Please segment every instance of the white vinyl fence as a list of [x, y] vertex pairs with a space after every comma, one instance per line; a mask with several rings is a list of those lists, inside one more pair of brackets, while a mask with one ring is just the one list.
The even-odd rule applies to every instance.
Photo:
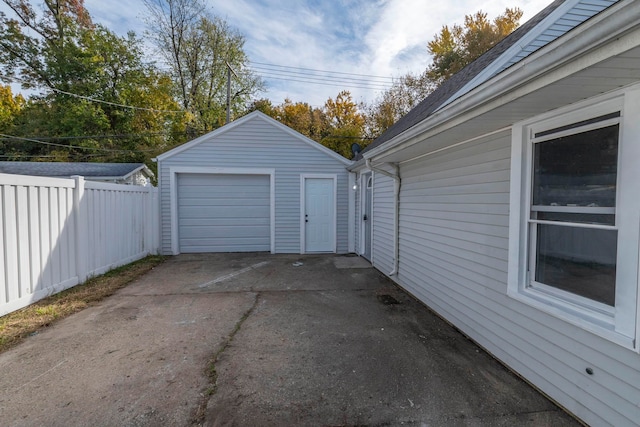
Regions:
[[0, 316], [26, 306], [42, 298], [83, 282], [88, 278], [152, 254], [157, 253], [159, 241], [159, 221], [157, 188], [86, 181], [81, 177], [66, 179], [0, 174]]

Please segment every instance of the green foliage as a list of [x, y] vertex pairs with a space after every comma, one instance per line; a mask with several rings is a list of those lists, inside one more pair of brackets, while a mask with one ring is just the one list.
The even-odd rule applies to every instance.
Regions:
[[366, 112], [366, 135], [375, 139], [406, 114], [425, 98], [442, 83], [491, 48], [518, 27], [523, 12], [517, 8], [511, 9], [507, 8], [503, 14], [497, 17], [493, 21], [489, 21], [486, 13], [480, 11], [472, 15], [466, 15], [464, 25], [443, 26], [441, 30], [428, 45], [428, 50], [433, 58], [432, 62], [424, 72], [418, 75], [408, 74], [399, 78], [390, 89], [386, 91], [375, 101], [365, 108]]
[[187, 116], [183, 113], [174, 114], [160, 111], [176, 111], [180, 108], [172, 97], [172, 84], [168, 77], [143, 63], [142, 42], [132, 33], [122, 38], [104, 27], [93, 23], [81, 0], [45, 0], [41, 10], [37, 10], [27, 0], [1, 0], [13, 10], [15, 17], [0, 16], [0, 76], [12, 79], [18, 78], [24, 88], [39, 89], [41, 94], [32, 97], [13, 119], [12, 134], [30, 139], [34, 137], [45, 138], [48, 144], [17, 140], [5, 142], [5, 149], [14, 159], [31, 160], [38, 159], [74, 161], [145, 161], [184, 140], [184, 132]]
[[327, 118], [323, 109], [313, 107], [304, 102], [293, 102], [287, 98], [282, 104], [274, 106], [269, 99], [259, 99], [252, 102], [247, 108], [245, 114], [258, 110], [284, 124], [302, 134], [318, 142], [328, 135], [328, 125]]
[[195, 136], [209, 131], [223, 125], [226, 118], [227, 86], [229, 67], [233, 70], [231, 76], [230, 105], [231, 117], [237, 117], [242, 114], [249, 99], [263, 88], [263, 81], [249, 70], [249, 61], [244, 49], [245, 38], [236, 30], [232, 28], [222, 19], [213, 15], [201, 0], [144, 0], [148, 10], [149, 34], [167, 63], [171, 69], [171, 75], [175, 85], [174, 91], [182, 107], [191, 114], [192, 120], [189, 124], [191, 134]]
[[12, 130], [14, 120], [24, 106], [25, 102], [24, 98], [19, 94], [14, 96], [10, 86], [4, 86], [0, 84], [0, 133], [10, 133]]
[[453, 75], [487, 51], [518, 27], [523, 12], [518, 8], [511, 9], [507, 8], [503, 14], [496, 17], [493, 21], [489, 21], [486, 13], [479, 11], [472, 15], [466, 15], [464, 25], [456, 24], [452, 27], [444, 26], [441, 30], [428, 45], [428, 51], [433, 57], [433, 61], [426, 72], [429, 79], [436, 84], [440, 84]]
[[372, 138], [377, 137], [407, 113], [432, 92], [436, 86], [427, 76], [426, 71], [420, 75], [408, 74], [397, 79], [391, 88], [383, 93], [377, 100], [365, 108], [366, 114], [366, 135]]
[[320, 141], [322, 144], [342, 155], [347, 158], [352, 158], [351, 144], [358, 143], [362, 146], [362, 137], [364, 130], [365, 118], [352, 98], [349, 91], [341, 91], [334, 100], [330, 98], [326, 101], [324, 108], [328, 124], [328, 135]]
[[364, 147], [369, 140], [363, 137], [365, 126], [365, 116], [362, 111], [362, 106], [356, 104], [352, 99], [350, 92], [342, 90], [335, 99], [329, 98], [322, 108], [313, 107], [303, 102], [293, 102], [287, 98], [282, 104], [274, 106], [269, 99], [261, 99], [253, 101], [247, 109], [247, 113], [258, 110], [288, 126], [300, 133], [316, 141], [348, 158], [352, 158], [351, 144], [357, 143]]

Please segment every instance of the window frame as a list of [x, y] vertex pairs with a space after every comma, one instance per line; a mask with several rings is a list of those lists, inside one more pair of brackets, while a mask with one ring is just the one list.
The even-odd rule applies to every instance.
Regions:
[[[640, 182], [640, 150], [638, 142], [624, 135], [640, 135], [640, 125], [624, 118], [640, 114], [640, 84], [632, 90], [621, 90], [594, 100], [586, 101], [515, 124], [512, 129], [512, 141], [508, 276], [508, 296], [546, 313], [628, 348], [638, 350], [638, 280], [640, 261], [639, 251], [640, 231], [640, 203], [634, 183]], [[617, 230], [616, 284], [615, 307], [547, 285], [537, 284], [531, 287], [532, 260], [536, 255], [535, 241], [531, 240], [532, 227], [536, 227], [536, 220], [531, 220], [532, 207], [534, 144], [573, 134], [604, 127], [619, 123], [617, 181], [614, 226], [596, 226], [596, 228]], [[619, 117], [573, 127], [572, 125], [616, 112], [620, 113]], [[554, 129], [560, 130], [548, 134], [544, 132]]]

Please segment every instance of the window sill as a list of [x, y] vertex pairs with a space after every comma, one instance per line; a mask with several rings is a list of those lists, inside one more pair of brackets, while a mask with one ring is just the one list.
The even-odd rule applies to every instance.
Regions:
[[540, 311], [573, 325], [593, 334], [630, 350], [636, 350], [635, 341], [634, 337], [630, 337], [617, 332], [614, 328], [613, 319], [606, 319], [601, 316], [597, 316], [583, 308], [534, 289], [529, 288], [516, 291], [509, 289], [508, 293], [509, 297], [532, 307]]

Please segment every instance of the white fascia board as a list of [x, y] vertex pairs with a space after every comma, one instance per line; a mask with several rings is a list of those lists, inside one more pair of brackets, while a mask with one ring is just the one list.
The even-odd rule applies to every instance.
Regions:
[[142, 164], [142, 165], [133, 170], [120, 178], [122, 179], [126, 179], [130, 177], [134, 174], [139, 171], [143, 171], [148, 177], [153, 177], [154, 175], [152, 171], [144, 164]]
[[346, 168], [351, 172], [358, 172], [364, 169], [366, 169], [366, 163], [364, 157], [359, 160], [354, 162], [349, 166]]
[[622, 0], [583, 24], [537, 51], [453, 102], [385, 143], [363, 154], [365, 158], [373, 160], [378, 156], [395, 152], [419, 142], [503, 105], [599, 62], [638, 46], [640, 42], [640, 2], [632, 0]]
[[164, 153], [156, 157], [153, 161], [162, 161], [168, 158], [200, 144], [200, 143], [211, 140], [253, 119], [261, 119], [287, 133], [299, 140], [320, 151], [347, 166], [353, 162], [347, 159], [330, 149], [316, 142], [274, 119], [259, 111], [255, 111], [222, 127], [199, 137], [193, 140]]

